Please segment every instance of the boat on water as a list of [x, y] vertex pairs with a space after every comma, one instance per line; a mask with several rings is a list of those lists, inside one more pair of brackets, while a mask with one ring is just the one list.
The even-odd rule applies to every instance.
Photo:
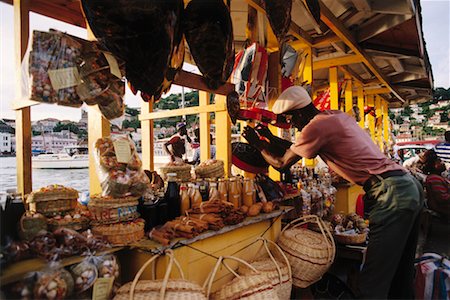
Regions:
[[61, 153], [53, 154], [40, 154], [32, 158], [32, 167], [38, 169], [72, 169], [89, 168], [89, 162], [88, 147], [76, 146], [72, 146], [70, 147], [65, 147]]

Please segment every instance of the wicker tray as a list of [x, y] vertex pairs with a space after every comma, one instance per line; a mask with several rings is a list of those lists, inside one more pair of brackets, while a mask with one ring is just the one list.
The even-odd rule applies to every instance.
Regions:
[[336, 241], [341, 244], [347, 244], [352, 245], [357, 244], [361, 244], [365, 242], [367, 238], [367, 233], [353, 234], [352, 235], [348, 234], [336, 234], [336, 233], [333, 235]]
[[77, 199], [58, 199], [60, 200], [55, 200], [35, 202], [29, 203], [29, 210], [32, 212], [37, 212], [42, 214], [46, 216], [53, 216], [62, 212], [72, 211], [76, 208], [77, 204]]
[[102, 236], [108, 241], [112, 244], [117, 245], [127, 245], [134, 242], [138, 241], [144, 237], [144, 225], [145, 223], [143, 219], [138, 219], [132, 222], [118, 223], [109, 225], [105, 225], [93, 226], [92, 229], [93, 234]]
[[76, 221], [64, 222], [64, 220], [60, 221], [62, 222], [57, 222], [56, 220], [48, 219], [47, 224], [49, 231], [53, 231], [59, 228], [68, 228], [77, 231], [86, 230], [89, 226], [89, 219], [83, 216]]
[[215, 162], [209, 165], [203, 165], [205, 166], [200, 165], [195, 168], [195, 173], [197, 177], [202, 178], [219, 178], [223, 176], [224, 174], [224, 162], [221, 160], [216, 160]]
[[175, 166], [165, 166], [160, 168], [161, 173], [164, 180], [167, 180], [167, 174], [173, 173], [178, 175], [175, 176], [182, 181], [190, 181], [192, 176], [191, 175], [191, 165], [187, 165]]

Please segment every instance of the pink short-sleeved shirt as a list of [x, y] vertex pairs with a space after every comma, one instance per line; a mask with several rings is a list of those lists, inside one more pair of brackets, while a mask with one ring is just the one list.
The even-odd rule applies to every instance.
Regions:
[[354, 118], [341, 111], [324, 111], [315, 116], [303, 129], [295, 143], [291, 146], [291, 150], [299, 156], [307, 158], [313, 158], [319, 155], [330, 168], [348, 181], [361, 185], [372, 175], [380, 174], [387, 171], [400, 170], [405, 170], [402, 166], [388, 159], [379, 149], [371, 139], [369, 135], [359, 127]]

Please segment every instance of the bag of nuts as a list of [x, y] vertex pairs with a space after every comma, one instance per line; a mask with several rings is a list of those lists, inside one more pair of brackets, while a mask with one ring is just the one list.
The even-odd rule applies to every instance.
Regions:
[[92, 262], [92, 258], [89, 257], [80, 263], [72, 266], [70, 269], [71, 274], [72, 274], [75, 285], [76, 293], [79, 294], [84, 292], [88, 290], [93, 286], [95, 282], [98, 277], [98, 273], [96, 265]]
[[69, 272], [62, 268], [59, 268], [57, 264], [51, 263], [48, 269], [44, 271], [40, 274], [36, 283], [34, 287], [34, 298], [39, 299], [47, 299], [51, 300], [58, 299], [63, 299], [67, 298], [71, 295], [73, 291], [74, 285], [72, 277]]

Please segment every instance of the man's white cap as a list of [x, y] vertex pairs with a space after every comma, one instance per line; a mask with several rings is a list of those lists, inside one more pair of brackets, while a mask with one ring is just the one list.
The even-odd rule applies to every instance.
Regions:
[[275, 114], [281, 114], [290, 111], [303, 108], [310, 104], [312, 102], [310, 97], [307, 91], [303, 87], [297, 86], [292, 86], [283, 91], [273, 105], [272, 110]]

